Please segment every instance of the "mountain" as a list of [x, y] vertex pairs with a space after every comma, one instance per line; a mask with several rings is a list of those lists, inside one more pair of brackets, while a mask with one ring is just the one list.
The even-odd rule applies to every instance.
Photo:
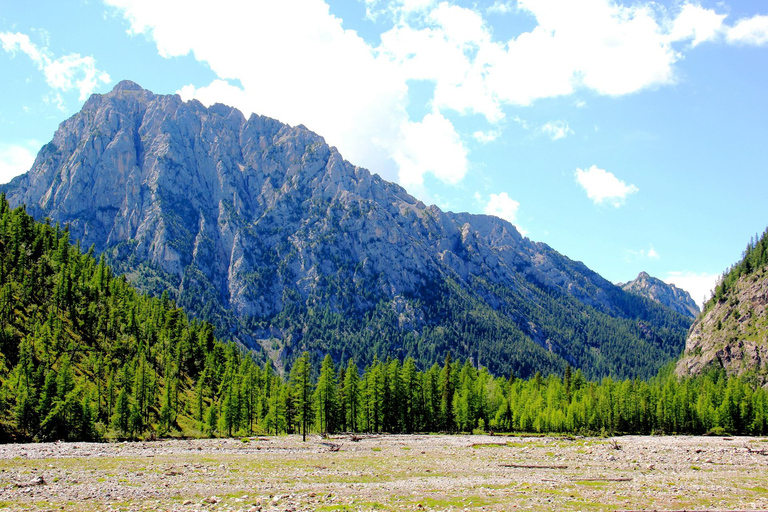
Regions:
[[31, 215], [68, 225], [73, 239], [105, 256], [112, 267], [141, 289], [159, 295], [167, 290], [180, 306], [217, 326], [217, 334], [264, 351], [280, 369], [305, 349], [317, 356], [329, 351], [337, 362], [354, 356], [361, 365], [378, 358], [413, 356], [423, 366], [442, 361], [448, 352], [486, 366], [495, 373], [522, 376], [563, 371], [567, 364], [583, 369], [587, 376], [647, 377], [680, 352], [691, 320], [649, 300], [621, 290], [582, 264], [568, 259], [548, 246], [522, 237], [513, 225], [496, 217], [447, 212], [423, 204], [400, 187], [349, 163], [320, 137], [302, 126], [292, 127], [256, 114], [246, 119], [238, 110], [219, 104], [207, 108], [197, 101], [183, 102], [178, 95], [157, 95], [125, 80], [108, 94], [91, 96], [79, 112], [61, 124], [52, 141], [42, 148], [31, 170], [3, 187], [12, 206], [24, 204]]
[[687, 339], [684, 353], [676, 368], [677, 375], [698, 375], [711, 368], [722, 369], [729, 375], [739, 375], [751, 378], [761, 385], [768, 385], [768, 229], [761, 237], [750, 242], [741, 261], [728, 270], [716, 287], [713, 297], [707, 302], [702, 313], [693, 324]]
[[651, 276], [645, 272], [640, 272], [635, 280], [625, 283], [618, 284], [623, 290], [632, 293], [642, 296], [657, 302], [683, 315], [695, 318], [700, 313], [700, 309], [688, 292], [677, 287], [673, 284], [668, 284], [657, 278]]

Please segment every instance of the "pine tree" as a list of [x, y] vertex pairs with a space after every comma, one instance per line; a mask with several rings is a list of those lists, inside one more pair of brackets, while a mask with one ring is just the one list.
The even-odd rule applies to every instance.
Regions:
[[113, 419], [113, 426], [121, 437], [129, 437], [130, 433], [130, 420], [131, 410], [128, 391], [124, 388], [119, 392], [115, 408], [115, 413]]
[[451, 431], [454, 427], [452, 406], [453, 408], [453, 400], [454, 390], [452, 360], [450, 352], [448, 352], [445, 359], [445, 363], [440, 374], [440, 394], [441, 398], [440, 407], [440, 413], [442, 428], [447, 431]]
[[346, 369], [344, 383], [344, 397], [346, 404], [345, 408], [347, 425], [350, 430], [354, 432], [358, 432], [358, 420], [360, 397], [360, 386], [358, 369], [353, 359], [350, 359]]
[[336, 407], [336, 373], [333, 361], [329, 353], [324, 358], [321, 366], [319, 379], [315, 391], [314, 399], [317, 406], [317, 419], [319, 431], [325, 433], [331, 433], [335, 431], [334, 414]]
[[312, 411], [312, 384], [310, 379], [311, 371], [311, 366], [308, 352], [304, 352], [295, 362], [291, 370], [291, 379], [293, 383], [297, 405], [297, 409], [302, 432], [302, 440], [306, 441], [307, 430], [309, 425]]

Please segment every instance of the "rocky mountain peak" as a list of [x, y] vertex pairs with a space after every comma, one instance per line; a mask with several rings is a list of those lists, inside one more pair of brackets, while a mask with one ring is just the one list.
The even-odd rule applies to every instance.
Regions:
[[646, 271], [641, 271], [635, 280], [625, 283], [620, 283], [619, 286], [625, 291], [646, 297], [674, 310], [681, 314], [694, 318], [699, 314], [700, 310], [698, 306], [688, 292], [677, 287], [673, 284], [668, 284], [657, 278], [650, 276]]
[[144, 91], [144, 89], [138, 84], [130, 80], [122, 80], [113, 87], [112, 92], [127, 91]]
[[[512, 224], [492, 216], [446, 212], [417, 200], [403, 188], [348, 162], [317, 133], [254, 114], [247, 118], [238, 110], [220, 103], [207, 108], [198, 101], [183, 102], [178, 95], [157, 95], [125, 80], [107, 94], [91, 96], [81, 111], [62, 123], [51, 141], [40, 152], [30, 172], [1, 187], [13, 206], [24, 203], [32, 215], [68, 224], [72, 238], [108, 257], [110, 263], [143, 290], [158, 294], [167, 289], [187, 310], [216, 324], [219, 334], [265, 350], [278, 366], [303, 349], [330, 352], [338, 359], [355, 356], [361, 364], [378, 357], [412, 355], [425, 364], [442, 360], [447, 350], [501, 372], [557, 371], [568, 363], [599, 375], [651, 374], [661, 362], [679, 352], [689, 322], [650, 301], [627, 294], [579, 262], [574, 262], [549, 247], [522, 237]], [[613, 326], [598, 331], [612, 336], [586, 336], [594, 326], [586, 320]]]

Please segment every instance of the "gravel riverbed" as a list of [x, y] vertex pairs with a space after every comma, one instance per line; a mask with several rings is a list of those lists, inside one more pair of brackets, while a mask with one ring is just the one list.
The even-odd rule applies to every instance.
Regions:
[[297, 436], [117, 443], [52, 443], [0, 445], [0, 510], [71, 510], [266, 511], [343, 510], [768, 510], [768, 439], [744, 437], [625, 436], [614, 438], [519, 437], [464, 435], [386, 435], [382, 436], [335, 436], [326, 440], [314, 435], [305, 443]]

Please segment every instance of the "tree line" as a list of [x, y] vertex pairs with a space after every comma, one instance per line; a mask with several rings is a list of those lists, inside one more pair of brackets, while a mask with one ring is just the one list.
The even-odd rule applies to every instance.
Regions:
[[728, 378], [717, 372], [693, 379], [677, 379], [669, 369], [650, 380], [587, 380], [581, 370], [545, 371], [527, 379], [494, 375], [471, 360], [455, 360], [448, 350], [442, 363], [423, 368], [413, 357], [374, 359], [360, 369], [352, 357], [339, 362], [317, 350], [303, 352], [281, 375], [270, 363], [259, 364], [245, 348], [217, 339], [209, 323], [191, 319], [165, 295], [155, 298], [136, 293], [123, 276], [115, 276], [103, 259], [70, 243], [68, 229], [47, 222], [37, 223], [21, 207], [13, 209], [0, 197], [0, 441], [98, 440], [184, 436], [238, 436], [255, 434], [363, 432], [463, 432], [477, 430], [541, 432], [700, 433], [711, 431], [758, 434], [767, 433], [768, 401], [764, 390], [741, 378]]
[[708, 311], [715, 304], [723, 301], [735, 284], [741, 277], [750, 275], [765, 268], [768, 263], [768, 229], [766, 229], [762, 235], [753, 237], [750, 241], [742, 254], [742, 260], [727, 269], [719, 279], [711, 297], [705, 305], [704, 311]]

